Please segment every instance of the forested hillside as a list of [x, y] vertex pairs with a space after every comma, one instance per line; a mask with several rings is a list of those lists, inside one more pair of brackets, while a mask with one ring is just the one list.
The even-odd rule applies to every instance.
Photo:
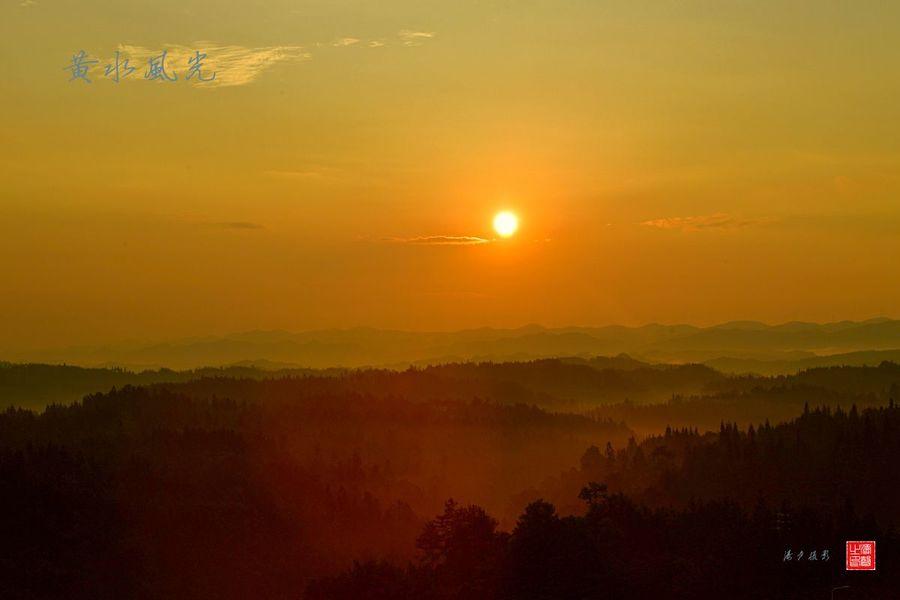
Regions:
[[[816, 369], [790, 377], [727, 377], [703, 366], [651, 366], [570, 359], [511, 363], [452, 364], [404, 371], [296, 372], [288, 376], [202, 371], [177, 381], [120, 387], [40, 411], [10, 408], [0, 414], [0, 596], [14, 598], [191, 598], [300, 597], [307, 588], [312, 598], [380, 597], [451, 598], [643, 598], [674, 582], [681, 598], [755, 598], [748, 589], [765, 590], [763, 597], [819, 597], [793, 594], [843, 580], [837, 570], [786, 572], [780, 554], [788, 544], [830, 549], [839, 556], [840, 536], [878, 537], [880, 560], [891, 561], [900, 495], [896, 479], [900, 410], [894, 404], [900, 372], [897, 365]], [[891, 589], [897, 580], [880, 574], [866, 580], [869, 591]], [[718, 572], [729, 574], [722, 584], [711, 585]]]
[[[530, 502], [508, 533], [481, 507], [448, 502], [443, 512], [427, 523], [417, 538], [417, 559], [405, 566], [381, 561], [359, 562], [341, 575], [317, 580], [309, 588], [310, 599], [348, 600], [365, 596], [381, 600], [457, 598], [527, 599], [567, 598], [668, 598], [691, 599], [827, 598], [835, 588], [842, 588], [844, 598], [894, 598], [900, 588], [900, 542], [896, 526], [900, 517], [895, 466], [900, 410], [893, 406], [859, 412], [812, 410], [790, 422], [741, 431], [724, 423], [719, 433], [701, 435], [692, 430], [671, 431], [620, 451], [588, 448], [578, 468], [563, 476], [561, 484]], [[869, 574], [844, 570], [844, 541], [858, 539], [877, 540], [879, 570]]]

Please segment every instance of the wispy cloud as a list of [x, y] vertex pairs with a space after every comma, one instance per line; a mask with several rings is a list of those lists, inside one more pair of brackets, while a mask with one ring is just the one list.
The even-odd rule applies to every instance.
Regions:
[[[221, 44], [209, 41], [195, 41], [191, 45], [165, 44], [155, 48], [120, 43], [117, 49], [121, 55], [121, 59], [129, 59], [129, 65], [138, 70], [120, 81], [144, 81], [144, 73], [151, 58], [155, 58], [166, 52], [165, 66], [168, 73], [177, 75], [181, 79], [186, 77], [191, 67], [190, 59], [194, 58], [198, 51], [204, 55], [201, 71], [207, 80], [215, 72], [215, 79], [203, 81], [197, 76], [190, 81], [195, 86], [210, 89], [247, 85], [257, 79], [260, 74], [278, 64], [304, 62], [313, 58], [310, 49], [331, 47], [338, 48], [360, 45], [371, 48], [377, 48], [392, 45], [386, 38], [366, 40], [350, 36], [338, 38], [328, 43], [315, 43], [310, 46], [291, 45], [256, 47]], [[405, 29], [396, 34], [401, 46], [420, 46], [425, 41], [435, 37], [436, 32]], [[99, 57], [98, 61], [90, 70], [92, 75], [98, 78], [104, 77], [105, 67], [114, 63], [113, 57]], [[21, 0], [20, 6], [35, 6], [37, 0]]]
[[448, 246], [477, 245], [490, 243], [494, 240], [473, 236], [456, 236], [438, 235], [436, 236], [423, 236], [407, 238], [403, 238], [393, 237], [382, 240], [391, 243], [419, 245], [435, 245]]
[[749, 218], [739, 217], [725, 213], [715, 213], [715, 214], [680, 217], [669, 217], [645, 221], [640, 223], [644, 226], [658, 229], [677, 230], [688, 232], [694, 232], [704, 230], [717, 230], [738, 229], [746, 227], [771, 223], [773, 218]]
[[302, 169], [292, 170], [266, 170], [261, 173], [266, 176], [277, 179], [308, 181], [314, 181], [335, 180], [341, 178], [341, 170], [334, 167], [317, 165]]
[[[166, 62], [167, 70], [174, 71], [181, 78], [187, 74], [189, 67], [188, 59], [194, 57], [196, 50], [207, 55], [203, 62], [203, 73], [208, 77], [215, 73], [214, 81], [201, 82], [196, 77], [191, 81], [199, 86], [213, 88], [245, 85], [253, 81], [264, 71], [279, 63], [299, 62], [309, 60], [312, 55], [302, 46], [275, 46], [251, 48], [233, 45], [220, 45], [212, 42], [198, 41], [189, 46], [167, 44], [162, 47], [167, 51]], [[151, 57], [159, 56], [161, 48], [152, 49], [140, 46], [120, 45], [118, 50], [131, 61], [132, 66], [145, 65]], [[125, 81], [142, 79], [142, 77], [128, 77]], [[109, 60], [100, 63], [97, 68], [101, 69]]]
[[461, 300], [476, 299], [481, 299], [494, 298], [494, 295], [478, 291], [454, 290], [437, 290], [435, 291], [428, 291], [418, 292], [417, 295], [429, 297], [456, 298]]
[[403, 45], [408, 46], [416, 46], [420, 45], [427, 40], [435, 37], [436, 33], [427, 31], [420, 31], [405, 29], [399, 32], [398, 35]]
[[209, 223], [208, 226], [222, 229], [245, 230], [257, 230], [264, 229], [264, 226], [258, 223], [242, 221], [233, 221], [231, 222], [225, 222]]

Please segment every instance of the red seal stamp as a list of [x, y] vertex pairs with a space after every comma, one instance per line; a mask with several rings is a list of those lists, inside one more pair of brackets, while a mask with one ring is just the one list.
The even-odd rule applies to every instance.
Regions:
[[846, 570], [860, 570], [873, 571], [876, 567], [876, 541], [846, 541]]

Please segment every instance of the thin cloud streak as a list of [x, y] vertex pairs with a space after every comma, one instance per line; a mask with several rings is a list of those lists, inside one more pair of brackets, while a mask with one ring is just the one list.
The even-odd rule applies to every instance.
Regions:
[[314, 180], [332, 178], [337, 177], [338, 169], [323, 167], [319, 168], [314, 168], [306, 170], [290, 170], [286, 171], [280, 170], [266, 170], [261, 173], [266, 176], [279, 179]]
[[436, 34], [435, 32], [418, 31], [405, 29], [400, 31], [398, 35], [403, 45], [408, 46], [419, 46], [425, 41], [434, 38]]
[[666, 230], [678, 230], [686, 232], [695, 232], [705, 230], [728, 230], [772, 223], [773, 218], [744, 218], [724, 213], [715, 213], [715, 214], [680, 217], [672, 217], [656, 219], [640, 222], [642, 226]]
[[[180, 78], [186, 76], [189, 68], [188, 60], [198, 51], [207, 55], [203, 62], [202, 72], [208, 77], [215, 73], [215, 80], [202, 82], [196, 77], [191, 82], [198, 87], [218, 88], [244, 85], [253, 81], [264, 71], [279, 63], [300, 62], [311, 59], [311, 54], [302, 46], [276, 46], [251, 48], [233, 45], [221, 45], [206, 41], [198, 41], [189, 46], [165, 44], [161, 47], [167, 51], [166, 62], [167, 70], [176, 72]], [[162, 50], [130, 45], [119, 45], [119, 51], [131, 61], [132, 66], [145, 66], [151, 57], [159, 56]], [[143, 80], [143, 72], [140, 77], [130, 77], [123, 80]], [[100, 63], [107, 64], [109, 60]]]
[[408, 238], [386, 238], [384, 241], [392, 243], [416, 245], [462, 246], [488, 244], [494, 241], [494, 240], [473, 236], [454, 236], [438, 235], [436, 236], [423, 236]]
[[262, 225], [257, 223], [244, 221], [233, 221], [231, 222], [218, 222], [205, 224], [206, 226], [215, 228], [233, 230], [260, 230], [266, 228]]
[[[117, 49], [136, 71], [120, 81], [143, 81], [149, 59], [159, 56], [165, 50], [167, 54], [165, 64], [167, 72], [176, 74], [180, 79], [185, 78], [191, 66], [189, 61], [198, 51], [205, 55], [201, 70], [205, 78], [210, 78], [214, 72], [216, 78], [203, 81], [198, 77], [193, 78], [190, 83], [197, 87], [213, 89], [246, 85], [256, 80], [260, 74], [278, 64], [304, 62], [313, 59], [310, 47], [297, 45], [254, 47], [221, 44], [209, 41], [195, 41], [190, 46], [174, 44], [164, 44], [157, 48], [125, 44], [120, 44]], [[338, 48], [362, 45], [371, 48], [379, 48], [389, 45], [384, 39], [364, 40], [349, 36], [336, 39], [329, 43], [314, 43], [311, 48], [333, 47]], [[401, 46], [420, 46], [423, 42], [435, 37], [435, 32], [406, 30], [397, 33]], [[97, 63], [89, 71], [94, 77], [102, 77], [106, 66], [115, 63], [113, 57], [100, 57]], [[20, 6], [32, 6], [36, 4], [36, 0], [23, 0]]]
[[250, 222], [226, 222], [222, 223], [217, 224], [223, 228], [234, 229], [251, 229], [255, 230], [264, 228], [261, 224]]

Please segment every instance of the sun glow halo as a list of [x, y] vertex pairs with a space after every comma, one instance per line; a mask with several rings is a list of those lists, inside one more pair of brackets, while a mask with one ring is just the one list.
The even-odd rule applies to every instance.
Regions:
[[503, 211], [496, 214], [493, 221], [493, 226], [497, 234], [505, 238], [511, 237], [518, 230], [518, 217], [513, 213], [509, 211]]

